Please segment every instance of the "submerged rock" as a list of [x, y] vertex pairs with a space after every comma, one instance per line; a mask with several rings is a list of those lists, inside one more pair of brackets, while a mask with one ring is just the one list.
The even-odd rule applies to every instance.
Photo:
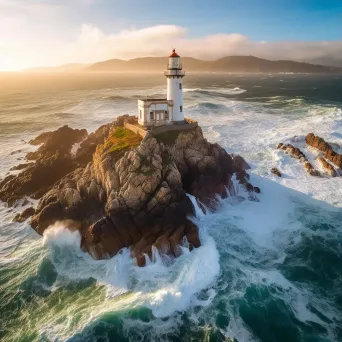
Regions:
[[279, 170], [275, 167], [274, 167], [271, 169], [271, 173], [275, 174], [276, 176], [281, 177], [281, 174]]
[[[187, 131], [166, 132], [156, 135], [149, 133], [143, 139], [138, 135], [123, 127], [126, 117], [120, 117], [116, 122], [102, 127], [85, 138], [85, 132], [77, 134], [78, 138], [68, 140], [56, 154], [62, 155], [59, 174], [54, 173], [53, 177], [34, 188], [35, 193], [44, 194], [33, 213], [32, 209], [28, 214], [32, 215], [31, 224], [39, 234], [56, 221], [72, 222], [77, 225], [82, 237], [82, 248], [87, 251], [96, 259], [111, 257], [124, 247], [130, 247], [132, 257], [136, 258], [138, 265], [144, 266], [146, 255], [152, 256], [153, 247], [168, 255], [176, 257], [181, 254], [180, 244], [186, 243], [190, 249], [201, 246], [197, 227], [188, 217], [194, 214], [194, 207], [187, 193], [195, 196], [198, 201], [213, 209], [217, 206], [217, 196], [228, 197], [227, 189], [231, 187], [232, 174], [252, 193], [259, 193], [260, 189], [249, 184], [249, 176], [246, 171], [249, 167], [242, 157], [238, 156], [231, 157], [220, 145], [209, 143], [203, 136], [202, 130], [198, 127]], [[24, 195], [32, 194], [32, 189], [23, 187], [25, 177], [31, 176], [35, 172], [27, 173], [29, 167], [17, 176], [10, 176], [0, 184], [0, 194], [4, 198], [12, 199]], [[40, 156], [34, 166], [42, 178], [49, 169], [36, 167], [38, 162], [44, 166], [47, 162], [55, 167], [58, 163], [49, 161], [56, 156], [51, 155], [51, 137], [57, 131], [39, 136], [33, 143], [44, 143], [36, 154]], [[74, 156], [70, 154], [71, 146], [77, 142], [81, 142]], [[20, 191], [11, 189], [17, 184]], [[12, 192], [5, 192], [10, 188]]]
[[[305, 155], [300, 149], [296, 147], [291, 144], [286, 144], [280, 143], [277, 148], [285, 151], [285, 153], [290, 155], [293, 158], [297, 159], [302, 163], [304, 163], [304, 169], [312, 176], [318, 176], [320, 175], [318, 171], [314, 168]], [[273, 174], [274, 172], [272, 172], [273, 169], [271, 171]]]

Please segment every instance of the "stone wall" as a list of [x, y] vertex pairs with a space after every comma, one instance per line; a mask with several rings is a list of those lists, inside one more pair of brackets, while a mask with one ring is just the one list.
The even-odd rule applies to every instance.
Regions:
[[143, 128], [133, 124], [125, 122], [124, 127], [128, 129], [137, 134], [139, 134], [143, 139], [146, 136], [147, 132], [147, 130], [143, 129]]
[[158, 127], [154, 127], [148, 130], [145, 129], [137, 125], [138, 124], [125, 123], [125, 128], [129, 129], [135, 133], [138, 134], [144, 138], [148, 132], [152, 133], [153, 135], [167, 132], [178, 131], [185, 131], [193, 129], [197, 127], [198, 127], [198, 122], [194, 120], [187, 118], [185, 118], [185, 123], [183, 124], [171, 125], [173, 124], [160, 126]]

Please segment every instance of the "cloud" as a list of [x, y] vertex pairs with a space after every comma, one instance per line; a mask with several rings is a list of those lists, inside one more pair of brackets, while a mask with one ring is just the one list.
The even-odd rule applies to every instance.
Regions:
[[113, 33], [106, 33], [100, 28], [91, 24], [83, 24], [75, 33], [74, 38], [70, 39], [69, 31], [62, 31], [63, 27], [55, 26], [66, 38], [61, 40], [49, 39], [49, 34], [44, 41], [40, 35], [38, 40], [33, 43], [28, 39], [20, 44], [16, 44], [14, 49], [8, 41], [2, 42], [0, 37], [0, 44], [12, 54], [5, 59], [11, 61], [11, 67], [21, 68], [42, 65], [56, 65], [73, 62], [90, 63], [114, 58], [127, 59], [138, 57], [155, 56], [166, 56], [172, 47], [176, 47], [181, 56], [188, 56], [201, 59], [211, 60], [231, 55], [252, 55], [263, 58], [275, 60], [282, 59], [310, 62], [329, 65], [341, 65], [342, 42], [336, 41], [315, 41], [311, 42], [299, 41], [281, 41], [277, 42], [253, 41], [246, 36], [236, 33], [222, 33], [196, 37], [191, 36], [186, 28], [174, 25], [159, 25], [140, 29], [132, 28]]
[[263, 58], [276, 60], [283, 59], [329, 64], [341, 65], [340, 57], [342, 53], [342, 42], [334, 41], [315, 41], [311, 42], [299, 41], [291, 41], [269, 42], [264, 41], [254, 42], [247, 37], [238, 33], [224, 34], [216, 34], [193, 38], [189, 36], [187, 29], [172, 25], [162, 25], [139, 29], [124, 30], [114, 34], [105, 34], [100, 28], [90, 25], [83, 25], [77, 42], [73, 44], [85, 54], [82, 59], [92, 62], [110, 58], [121, 58], [125, 59], [148, 56], [165, 56], [175, 46], [182, 56], [189, 56], [202, 59], [216, 59], [231, 55], [254, 55]]

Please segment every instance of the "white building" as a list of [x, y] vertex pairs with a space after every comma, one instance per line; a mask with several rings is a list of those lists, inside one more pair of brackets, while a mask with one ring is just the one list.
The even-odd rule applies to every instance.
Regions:
[[180, 57], [173, 48], [173, 51], [169, 58], [167, 69], [164, 73], [167, 79], [167, 99], [155, 99], [149, 98], [138, 100], [138, 123], [142, 126], [148, 128], [155, 126], [158, 126], [171, 124], [184, 123], [183, 103], [182, 82], [182, 78], [186, 75], [182, 68]]

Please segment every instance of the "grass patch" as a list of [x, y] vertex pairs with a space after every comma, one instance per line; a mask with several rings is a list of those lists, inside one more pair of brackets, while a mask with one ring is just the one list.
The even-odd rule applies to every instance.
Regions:
[[118, 127], [107, 139], [104, 144], [98, 147], [99, 151], [106, 154], [120, 151], [127, 148], [138, 146], [142, 140], [141, 136], [132, 132], [132, 131], [127, 129], [123, 127]]

